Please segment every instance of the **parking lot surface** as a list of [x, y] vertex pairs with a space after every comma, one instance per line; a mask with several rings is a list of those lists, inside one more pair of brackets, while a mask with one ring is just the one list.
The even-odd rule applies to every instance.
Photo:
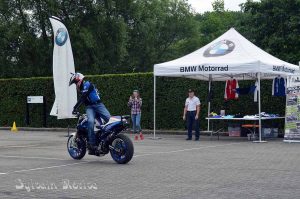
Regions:
[[108, 198], [153, 199], [159, 198], [188, 199], [249, 198], [291, 199], [300, 198], [300, 144], [284, 143], [280, 140], [272, 140], [266, 143], [254, 143], [241, 139], [232, 139], [221, 137], [219, 141], [202, 136], [200, 142], [186, 141], [184, 136], [166, 135], [161, 135], [162, 139], [157, 140], [149, 139], [150, 135], [146, 135], [145, 141], [134, 141], [135, 153], [132, 161], [125, 165], [119, 165], [114, 162], [109, 155], [102, 157], [90, 156], [86, 155], [82, 160], [72, 160], [66, 149], [67, 136], [65, 132], [37, 132], [21, 131], [14, 133], [7, 131], [0, 131], [0, 198], [99, 198], [104, 199]]

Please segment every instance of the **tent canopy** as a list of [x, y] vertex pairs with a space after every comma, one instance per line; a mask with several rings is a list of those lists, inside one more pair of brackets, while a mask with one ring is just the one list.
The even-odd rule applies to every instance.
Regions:
[[288, 63], [277, 58], [269, 54], [253, 44], [240, 34], [233, 28], [232, 28], [210, 43], [199, 49], [187, 55], [177, 59], [167, 62], [154, 65], [154, 76], [164, 76], [183, 77], [204, 80], [222, 81], [226, 80], [230, 77], [243, 80], [257, 79], [257, 73], [260, 73], [260, 79], [271, 79], [278, 75], [285, 76], [293, 75], [299, 73], [299, 66]]

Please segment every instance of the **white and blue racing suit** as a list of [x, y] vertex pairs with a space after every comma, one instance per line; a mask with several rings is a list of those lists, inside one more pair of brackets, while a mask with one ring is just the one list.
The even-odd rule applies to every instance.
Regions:
[[110, 118], [110, 114], [103, 103], [102, 104], [100, 96], [98, 92], [98, 91], [92, 83], [88, 81], [85, 81], [81, 84], [80, 89], [81, 96], [80, 98], [74, 107], [74, 110], [77, 110], [79, 106], [83, 103], [85, 104], [86, 108], [86, 112], [88, 119], [88, 128], [89, 144], [92, 146], [96, 145], [96, 140], [94, 130], [94, 126], [95, 116], [101, 117], [105, 122], [108, 122]]

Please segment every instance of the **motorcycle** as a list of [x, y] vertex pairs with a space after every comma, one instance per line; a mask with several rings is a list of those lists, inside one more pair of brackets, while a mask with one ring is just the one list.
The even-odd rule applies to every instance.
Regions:
[[[110, 118], [109, 122], [103, 125], [102, 119], [97, 117], [95, 121], [94, 131], [96, 136], [96, 144], [97, 148], [95, 152], [95, 156], [103, 156], [110, 153], [113, 160], [119, 164], [125, 164], [129, 162], [132, 158], [134, 153], [134, 149], [133, 144], [130, 138], [122, 133], [124, 131], [128, 128], [129, 123], [128, 120], [131, 116], [114, 116]], [[68, 151], [70, 155], [73, 159], [80, 160], [85, 156], [88, 144], [88, 119], [86, 114], [81, 114], [77, 113], [78, 120], [77, 125], [77, 131], [69, 136], [67, 146]]]

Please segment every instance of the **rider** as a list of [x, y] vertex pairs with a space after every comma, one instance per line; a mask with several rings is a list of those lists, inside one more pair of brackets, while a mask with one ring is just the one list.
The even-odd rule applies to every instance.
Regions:
[[103, 103], [102, 103], [99, 95], [98, 90], [90, 81], [84, 81], [85, 76], [80, 73], [76, 73], [71, 76], [69, 83], [69, 86], [75, 83], [78, 91], [78, 92], [82, 93], [80, 98], [74, 107], [72, 113], [75, 114], [77, 113], [77, 109], [81, 106], [82, 103], [84, 103], [86, 107], [86, 112], [88, 119], [88, 134], [89, 138], [88, 149], [88, 153], [91, 155], [95, 155], [95, 152], [97, 148], [96, 143], [96, 137], [94, 131], [94, 126], [95, 118], [96, 114], [102, 118], [105, 122], [108, 122], [110, 118], [110, 114]]

